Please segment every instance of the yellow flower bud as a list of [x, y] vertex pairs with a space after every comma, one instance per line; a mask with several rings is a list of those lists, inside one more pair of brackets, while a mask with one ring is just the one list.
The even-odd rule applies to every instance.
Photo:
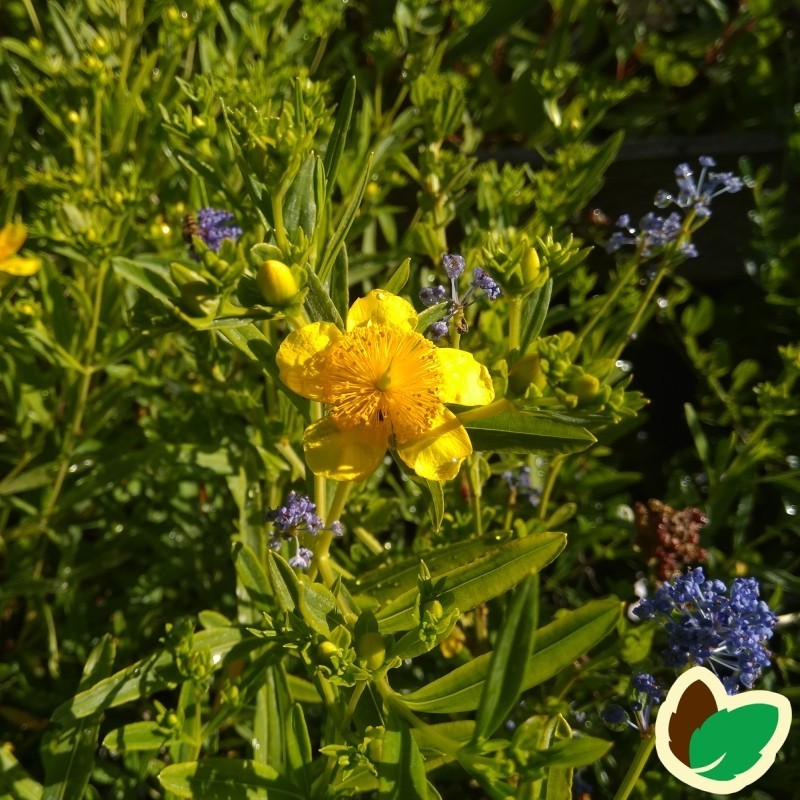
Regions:
[[68, 121], [72, 124], [76, 124], [79, 122], [80, 118], [79, 114], [74, 110], [70, 110], [67, 114]]
[[382, 636], [376, 632], [370, 632], [361, 636], [356, 643], [356, 651], [358, 658], [364, 660], [368, 669], [373, 671], [379, 669], [385, 661], [386, 649]]
[[426, 602], [423, 607], [423, 617], [426, 612], [431, 614], [435, 620], [439, 620], [442, 616], [444, 612], [443, 606], [439, 600], [434, 599]]
[[521, 262], [521, 267], [523, 279], [526, 283], [530, 283], [536, 280], [539, 276], [541, 272], [541, 266], [539, 257], [535, 249], [529, 246], [526, 246]]
[[271, 306], [287, 306], [295, 299], [299, 290], [296, 280], [289, 267], [280, 261], [274, 260], [266, 260], [260, 265], [257, 275], [257, 284], [263, 298]]
[[318, 659], [328, 661], [333, 656], [339, 654], [340, 650], [333, 642], [327, 641], [323, 641], [318, 646], [316, 651]]
[[600, 389], [600, 381], [593, 375], [589, 374], [585, 374], [572, 379], [568, 385], [568, 391], [578, 397], [579, 401], [586, 402], [596, 397]]

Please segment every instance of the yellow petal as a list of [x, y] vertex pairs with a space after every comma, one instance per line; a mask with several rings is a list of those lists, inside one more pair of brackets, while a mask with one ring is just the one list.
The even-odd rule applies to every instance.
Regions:
[[291, 389], [302, 396], [316, 400], [323, 400], [320, 378], [328, 347], [342, 335], [335, 324], [327, 322], [314, 322], [291, 332], [279, 347], [276, 360], [279, 367], [281, 380]]
[[372, 291], [364, 297], [356, 300], [351, 307], [347, 320], [347, 331], [351, 330], [357, 326], [369, 321], [375, 324], [389, 324], [407, 330], [415, 330], [417, 323], [418, 317], [413, 307], [405, 300], [385, 290], [379, 289]]
[[16, 276], [29, 276], [38, 272], [41, 267], [41, 259], [34, 257], [24, 257], [14, 256], [0, 261], [0, 272]]
[[486, 405], [494, 400], [494, 391], [492, 381], [488, 371], [485, 366], [476, 361], [472, 354], [451, 348], [437, 348], [437, 353], [444, 377], [441, 396], [443, 402], [464, 405]]
[[0, 230], [0, 261], [4, 260], [18, 251], [24, 242], [26, 237], [26, 231], [25, 226], [19, 223], [9, 223]]
[[436, 417], [431, 430], [412, 440], [398, 445], [398, 453], [402, 460], [421, 477], [431, 480], [451, 480], [458, 474], [462, 460], [472, 453], [472, 447], [465, 429], [452, 413], [443, 407]]
[[303, 440], [306, 463], [315, 474], [340, 481], [355, 481], [364, 480], [378, 468], [386, 452], [387, 444], [384, 433], [379, 429], [366, 426], [343, 430], [339, 428], [328, 416], [313, 423], [306, 429]]

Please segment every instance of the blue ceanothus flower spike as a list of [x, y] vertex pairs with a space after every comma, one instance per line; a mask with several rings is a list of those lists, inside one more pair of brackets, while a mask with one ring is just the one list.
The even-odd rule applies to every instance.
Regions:
[[[266, 512], [265, 519], [273, 524], [273, 529], [270, 533], [269, 547], [274, 550], [279, 550], [285, 541], [288, 541], [293, 552], [289, 559], [289, 563], [292, 567], [304, 569], [310, 566], [313, 555], [312, 551], [300, 545], [299, 535], [303, 533], [315, 535], [324, 528], [324, 522], [316, 513], [316, 505], [306, 496], [291, 490], [280, 507]], [[338, 520], [331, 523], [330, 530], [336, 536], [343, 536], [344, 525]]]
[[755, 578], [737, 578], [731, 583], [730, 592], [721, 580], [707, 580], [701, 567], [661, 584], [651, 598], [642, 600], [632, 612], [642, 620], [655, 619], [662, 623], [668, 635], [668, 643], [663, 655], [666, 666], [680, 669], [688, 664], [706, 665], [719, 674], [729, 694], [735, 694], [741, 687], [752, 688], [765, 667], [770, 666], [770, 653], [764, 644], [773, 634], [778, 618], [759, 597], [759, 584]]
[[[476, 268], [469, 288], [463, 298], [459, 297], [458, 282], [467, 267], [463, 256], [447, 253], [442, 256], [442, 265], [450, 281], [450, 289], [443, 285], [422, 288], [419, 293], [420, 300], [427, 308], [449, 301], [451, 306], [443, 318], [429, 326], [428, 333], [435, 339], [444, 337], [449, 331], [450, 322], [456, 317], [463, 325], [463, 309], [482, 296], [487, 296], [491, 302], [503, 295], [500, 287], [483, 268]], [[483, 293], [473, 296], [477, 289]], [[464, 332], [466, 328], [465, 324], [463, 330], [459, 328], [459, 332]]]
[[197, 212], [195, 233], [211, 251], [218, 252], [222, 245], [223, 240], [227, 238], [236, 241], [242, 234], [242, 228], [225, 224], [232, 220], [234, 216], [232, 212], [208, 207]]

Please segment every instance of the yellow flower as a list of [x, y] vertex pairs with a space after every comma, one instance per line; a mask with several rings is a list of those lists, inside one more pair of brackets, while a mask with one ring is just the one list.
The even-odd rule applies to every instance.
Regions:
[[41, 259], [33, 257], [23, 257], [16, 255], [26, 238], [26, 228], [20, 223], [9, 223], [0, 230], [0, 272], [12, 276], [29, 276], [38, 272], [41, 267]]
[[376, 290], [355, 301], [349, 312], [345, 334], [330, 322], [314, 322], [291, 333], [280, 346], [277, 357], [281, 380], [299, 395], [328, 404], [329, 414], [306, 428], [304, 439], [305, 457], [313, 473], [337, 480], [363, 480], [379, 466], [388, 448], [395, 448], [400, 458], [421, 477], [433, 480], [454, 479], [463, 460], [473, 451], [464, 426], [443, 404], [483, 405], [493, 401], [494, 393], [489, 373], [471, 354], [450, 348], [439, 348], [415, 331], [418, 316], [409, 302], [384, 290]]

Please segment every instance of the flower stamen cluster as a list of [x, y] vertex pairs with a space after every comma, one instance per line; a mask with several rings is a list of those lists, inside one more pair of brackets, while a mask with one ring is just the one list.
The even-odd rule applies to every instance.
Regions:
[[737, 693], [740, 685], [751, 689], [765, 667], [770, 666], [770, 653], [763, 643], [772, 636], [778, 618], [759, 597], [759, 584], [755, 578], [737, 578], [731, 583], [730, 592], [721, 580], [707, 580], [700, 567], [661, 585], [650, 599], [643, 599], [633, 610], [633, 614], [643, 620], [656, 619], [665, 627], [669, 641], [663, 654], [665, 665], [679, 669], [687, 665], [707, 665], [714, 671], [722, 670], [721, 680], [729, 694]]
[[[469, 288], [463, 297], [459, 297], [458, 282], [466, 267], [465, 259], [461, 255], [445, 254], [442, 257], [442, 265], [450, 280], [450, 291], [443, 285], [422, 288], [419, 293], [420, 300], [427, 308], [449, 301], [451, 306], [444, 317], [430, 326], [428, 331], [433, 338], [440, 338], [448, 334], [451, 319], [456, 319], [456, 327], [460, 334], [466, 332], [466, 324], [463, 319], [463, 310], [485, 295], [491, 301], [498, 299], [502, 294], [501, 288], [482, 267], [476, 268]], [[483, 293], [472, 297], [477, 289]]]

